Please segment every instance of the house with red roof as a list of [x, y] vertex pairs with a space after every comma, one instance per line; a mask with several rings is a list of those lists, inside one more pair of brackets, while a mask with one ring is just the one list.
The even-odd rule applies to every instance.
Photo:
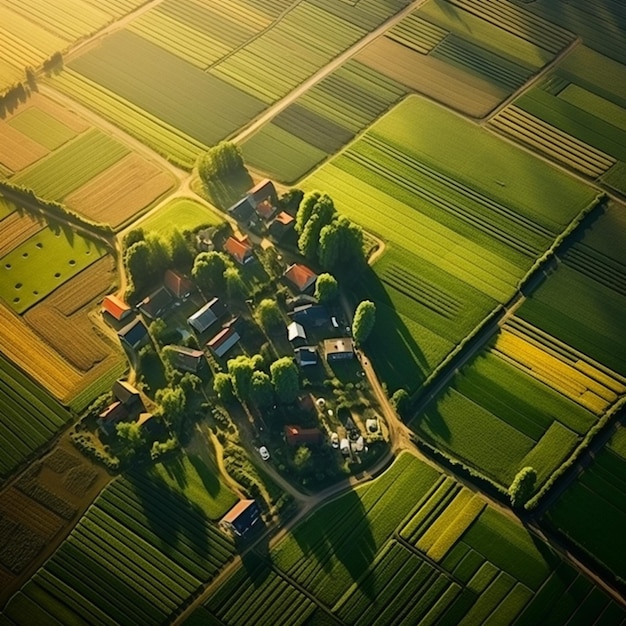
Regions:
[[294, 288], [299, 292], [309, 292], [313, 290], [315, 286], [317, 278], [317, 274], [312, 270], [306, 266], [301, 264], [291, 264], [284, 273], [283, 276], [290, 286]]
[[130, 306], [116, 295], [110, 294], [105, 297], [102, 303], [102, 313], [107, 314], [117, 321], [121, 321], [131, 314], [132, 310]]
[[286, 425], [284, 428], [284, 432], [287, 443], [292, 446], [305, 445], [303, 444], [318, 445], [322, 443], [324, 439], [324, 436], [321, 430], [317, 428], [303, 428], [299, 426], [291, 425]]
[[183, 300], [187, 299], [191, 294], [193, 292], [194, 286], [193, 282], [189, 278], [174, 270], [168, 269], [165, 273], [163, 283], [166, 288], [176, 299]]
[[225, 528], [231, 531], [236, 535], [240, 537], [244, 535], [261, 520], [261, 511], [256, 501], [252, 499], [240, 500], [222, 519], [221, 523]]
[[251, 245], [247, 236], [241, 239], [230, 236], [226, 241], [223, 248], [225, 252], [229, 254], [235, 261], [241, 265], [248, 263], [254, 260], [254, 257]]

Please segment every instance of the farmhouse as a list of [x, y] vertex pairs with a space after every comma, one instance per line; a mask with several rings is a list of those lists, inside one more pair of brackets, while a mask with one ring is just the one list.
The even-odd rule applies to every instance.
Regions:
[[117, 380], [114, 384], [112, 390], [113, 394], [124, 407], [130, 408], [142, 402], [139, 391], [126, 381], [122, 380]]
[[156, 319], [163, 315], [163, 314], [172, 302], [172, 295], [166, 288], [162, 286], [143, 300], [138, 307], [142, 314], [152, 320]]
[[248, 222], [254, 213], [255, 206], [250, 202], [248, 197], [246, 196], [230, 207], [227, 211], [231, 217], [239, 222]]
[[102, 313], [107, 314], [114, 318], [116, 321], [120, 321], [126, 318], [132, 313], [132, 309], [128, 304], [118, 297], [112, 294], [105, 297], [102, 303]]
[[169, 269], [165, 272], [164, 279], [164, 285], [174, 298], [181, 300], [187, 299], [191, 294], [194, 288], [193, 282], [188, 278], [176, 271]]
[[328, 322], [329, 318], [327, 310], [323, 305], [312, 305], [308, 304], [297, 307], [289, 315], [292, 320], [309, 327], [318, 327], [322, 326]]
[[228, 253], [238, 264], [243, 265], [254, 260], [254, 257], [251, 244], [246, 236], [242, 240], [231, 236], [226, 241], [224, 245], [224, 252]]
[[291, 264], [284, 273], [283, 276], [290, 286], [291, 286], [301, 293], [305, 292], [309, 292], [313, 290], [318, 276], [309, 268], [301, 264]]
[[223, 329], [206, 344], [216, 356], [221, 358], [237, 343], [240, 341], [240, 335], [236, 332], [232, 326]]
[[307, 339], [305, 331], [302, 325], [294, 321], [287, 326], [288, 339], [291, 344], [297, 347], [305, 345], [307, 343]]
[[351, 359], [354, 357], [354, 347], [352, 339], [348, 338], [339, 338], [335, 339], [328, 339], [324, 341], [324, 351], [328, 362]]
[[151, 438], [157, 438], [167, 433], [162, 421], [155, 417], [152, 413], [146, 412], [142, 412], [139, 416], [137, 420], [143, 434]]
[[293, 229], [295, 222], [294, 218], [289, 214], [281, 210], [276, 216], [269, 226], [268, 229], [269, 236], [276, 240], [279, 240], [286, 235], [289, 231]]
[[199, 333], [203, 333], [227, 312], [226, 306], [216, 296], [187, 319], [188, 324]]
[[188, 372], [197, 373], [202, 367], [205, 362], [204, 353], [200, 350], [190, 348], [183, 346], [177, 346], [170, 346], [175, 355], [174, 364], [176, 368], [184, 372]]
[[272, 181], [268, 179], [264, 179], [247, 191], [247, 196], [251, 204], [256, 207], [260, 203], [267, 200], [271, 205], [276, 206], [278, 205], [278, 196], [274, 185]]
[[269, 221], [273, 217], [277, 210], [276, 206], [273, 205], [270, 201], [266, 199], [258, 203], [255, 208], [256, 213], [259, 217], [265, 221]]
[[225, 528], [231, 531], [236, 535], [240, 537], [244, 535], [261, 520], [261, 511], [255, 500], [248, 499], [239, 501], [222, 519], [221, 523]]
[[121, 421], [128, 418], [129, 412], [126, 406], [121, 401], [117, 400], [108, 406], [104, 411], [99, 414], [98, 419], [99, 425], [106, 435], [110, 435], [113, 433], [115, 425]]
[[149, 337], [147, 328], [142, 320], [137, 318], [117, 332], [118, 336], [123, 344], [127, 345], [129, 348], [134, 349], [149, 341]]
[[318, 361], [318, 356], [316, 348], [311, 346], [305, 346], [294, 349], [296, 363], [301, 367], [304, 367], [317, 365]]
[[292, 446], [305, 445], [303, 444], [318, 445], [322, 443], [324, 438], [323, 434], [319, 428], [303, 428], [299, 426], [289, 425], [284, 426], [284, 432], [287, 443]]

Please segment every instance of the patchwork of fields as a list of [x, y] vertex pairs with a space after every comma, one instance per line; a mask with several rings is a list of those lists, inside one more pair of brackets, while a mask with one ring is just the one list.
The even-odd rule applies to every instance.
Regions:
[[564, 624], [571, 619], [589, 624], [601, 616], [608, 622], [624, 619], [623, 610], [564, 562], [550, 548], [516, 522], [487, 505], [481, 498], [406, 453], [380, 478], [345, 495], [320, 509], [271, 550], [267, 560], [257, 555], [226, 580], [191, 617], [189, 624], [218, 622], [222, 624], [303, 624], [307, 623], [348, 624], [406, 623], [411, 624]]
[[[455, 344], [462, 340], [498, 303], [506, 303], [534, 262], [573, 218], [593, 202], [597, 192], [515, 147], [423, 98], [409, 97], [369, 129], [364, 136], [302, 183], [304, 190], [322, 189], [332, 196], [340, 211], [387, 241], [389, 249], [360, 282], [357, 296], [374, 298], [386, 323], [377, 325], [370, 351], [380, 374], [392, 387], [404, 386], [413, 390]], [[472, 158], [467, 158], [467, 151], [458, 149], [459, 145], [472, 145]], [[552, 199], [549, 205], [544, 202], [547, 193]]]

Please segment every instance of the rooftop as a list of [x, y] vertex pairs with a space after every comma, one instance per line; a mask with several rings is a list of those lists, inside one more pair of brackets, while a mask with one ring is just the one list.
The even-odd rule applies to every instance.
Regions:
[[285, 279], [291, 283], [298, 291], [302, 292], [311, 288], [315, 283], [317, 279], [315, 272], [306, 266], [301, 264], [291, 264], [284, 273]]

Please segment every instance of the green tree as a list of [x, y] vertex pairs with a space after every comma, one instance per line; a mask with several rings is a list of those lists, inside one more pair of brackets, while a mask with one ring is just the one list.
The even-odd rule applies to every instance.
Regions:
[[116, 425], [116, 433], [119, 438], [126, 441], [131, 449], [135, 451], [145, 444], [145, 441], [141, 427], [138, 422], [121, 422]]
[[169, 247], [169, 254], [172, 264], [179, 269], [186, 270], [192, 265], [194, 258], [194, 254], [191, 246], [182, 232], [178, 228], [174, 228], [170, 234], [168, 243]]
[[274, 402], [274, 397], [273, 389], [270, 377], [264, 371], [254, 371], [251, 380], [250, 400], [256, 405], [261, 408], [271, 406]]
[[261, 301], [255, 310], [260, 324], [264, 330], [268, 333], [279, 328], [284, 325], [284, 320], [276, 301], [268, 298]]
[[271, 363], [270, 370], [271, 380], [278, 400], [283, 403], [293, 403], [297, 398], [299, 387], [299, 383], [298, 370], [292, 358], [290, 357], [283, 357]]
[[291, 188], [282, 195], [279, 200], [279, 204], [281, 209], [290, 212], [297, 211], [303, 199], [304, 195], [303, 191], [297, 188]]
[[240, 401], [247, 402], [250, 398], [251, 382], [253, 374], [255, 370], [253, 359], [243, 355], [228, 360], [227, 367], [232, 381], [234, 393]]
[[152, 283], [161, 280], [166, 270], [171, 265], [171, 259], [167, 242], [162, 236], [155, 232], [152, 232], [147, 235], [145, 240], [149, 247], [150, 252], [149, 263], [149, 282]]
[[328, 195], [322, 194], [313, 205], [311, 213], [303, 227], [298, 240], [298, 246], [301, 253], [308, 259], [314, 261], [317, 257], [321, 231], [326, 226], [332, 223], [336, 216], [336, 210], [332, 200]]
[[230, 260], [223, 253], [212, 251], [198, 254], [194, 262], [191, 274], [200, 289], [204, 292], [209, 293], [222, 290], [225, 285], [224, 272], [230, 265]]
[[363, 232], [360, 226], [353, 223], [345, 216], [341, 216], [323, 228], [319, 235], [318, 256], [320, 265], [327, 270], [345, 270], [363, 261]]
[[338, 296], [338, 284], [336, 279], [330, 273], [322, 273], [317, 278], [315, 290], [315, 296], [319, 302], [324, 303], [332, 302]]
[[509, 495], [512, 507], [518, 509], [522, 508], [527, 502], [534, 491], [537, 475], [536, 471], [531, 467], [527, 466], [520, 470], [515, 477], [509, 489]]
[[395, 409], [398, 414], [402, 419], [406, 418], [408, 413], [410, 402], [410, 397], [408, 393], [405, 389], [401, 388], [396, 390], [390, 399], [391, 404]]
[[123, 243], [124, 251], [134, 244], [140, 241], [145, 241], [145, 234], [143, 228], [139, 227], [131, 230], [124, 236]]
[[246, 298], [248, 294], [248, 292], [239, 270], [235, 267], [229, 267], [224, 272], [224, 276], [228, 298], [232, 300], [236, 300], [238, 299], [242, 300]]
[[355, 312], [352, 324], [352, 332], [353, 338], [357, 345], [361, 345], [366, 341], [374, 327], [376, 316], [376, 307], [374, 303], [368, 300], [360, 302]]
[[225, 403], [229, 402], [233, 397], [233, 388], [232, 379], [230, 375], [224, 372], [220, 372], [215, 375], [213, 383], [213, 390], [221, 401]]
[[308, 447], [304, 446], [299, 446], [296, 451], [294, 457], [294, 464], [297, 470], [301, 473], [305, 473], [311, 469], [312, 463], [312, 452]]
[[251, 187], [253, 182], [245, 166], [241, 152], [238, 146], [231, 142], [222, 141], [199, 157], [197, 164], [200, 178], [209, 197], [219, 208], [226, 209], [235, 201], [241, 197], [245, 191]]
[[158, 318], [151, 322], [149, 326], [149, 331], [157, 343], [163, 343], [164, 336], [165, 338], [168, 332], [167, 325], [162, 318]]
[[132, 282], [135, 291], [141, 291], [148, 283], [148, 277], [151, 253], [149, 245], [146, 241], [142, 240], [132, 244], [126, 251], [124, 255], [124, 263], [129, 276]]
[[185, 415], [186, 405], [186, 396], [181, 386], [173, 388], [167, 387], [156, 391], [155, 400], [158, 406], [155, 415], [161, 416], [169, 425], [175, 428], [179, 428]]
[[320, 191], [314, 190], [304, 195], [299, 205], [296, 217], [294, 228], [298, 234], [302, 234], [303, 230], [313, 213], [315, 205], [322, 194]]

